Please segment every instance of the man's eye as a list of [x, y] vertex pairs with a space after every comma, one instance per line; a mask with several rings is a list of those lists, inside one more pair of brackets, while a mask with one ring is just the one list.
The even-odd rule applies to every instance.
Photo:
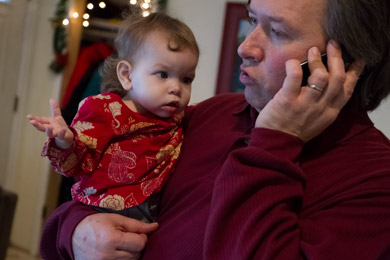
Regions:
[[158, 77], [163, 78], [168, 78], [168, 73], [166, 72], [161, 71], [163, 72], [158, 72], [157, 75]]
[[281, 38], [279, 37], [283, 37], [284, 34], [282, 34], [284, 33], [273, 28], [270, 29], [271, 34], [273, 34], [275, 36]]

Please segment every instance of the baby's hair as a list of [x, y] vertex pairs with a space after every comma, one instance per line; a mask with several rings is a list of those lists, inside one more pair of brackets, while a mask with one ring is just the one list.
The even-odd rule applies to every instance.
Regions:
[[162, 32], [168, 35], [168, 42], [167, 47], [170, 51], [177, 52], [187, 48], [194, 52], [199, 57], [199, 49], [194, 35], [190, 28], [181, 21], [163, 13], [153, 13], [146, 17], [143, 17], [139, 15], [130, 15], [123, 21], [118, 31], [117, 37], [114, 42], [116, 53], [116, 55], [110, 57], [105, 60], [104, 65], [101, 71], [102, 78], [101, 93], [113, 92], [123, 97], [127, 94], [127, 91], [123, 89], [118, 79], [116, 72], [116, 67], [119, 61], [124, 60], [132, 63], [135, 56], [149, 34], [155, 32]]

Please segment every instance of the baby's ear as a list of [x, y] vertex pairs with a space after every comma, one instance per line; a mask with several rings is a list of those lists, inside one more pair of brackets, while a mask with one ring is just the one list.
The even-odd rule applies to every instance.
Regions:
[[123, 88], [128, 91], [132, 89], [131, 78], [132, 65], [128, 62], [124, 60], [120, 60], [122, 61], [119, 61], [116, 67], [116, 70], [117, 76]]

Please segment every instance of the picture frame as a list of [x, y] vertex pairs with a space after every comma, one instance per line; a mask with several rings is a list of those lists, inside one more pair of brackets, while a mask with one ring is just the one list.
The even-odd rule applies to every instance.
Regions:
[[245, 38], [246, 35], [249, 30], [249, 23], [247, 19], [247, 6], [245, 3], [227, 2], [226, 6], [224, 28], [219, 63], [219, 67], [217, 79], [216, 94], [234, 92], [239, 93], [244, 91], [244, 85], [239, 80], [240, 68], [239, 68], [242, 62], [241, 58], [237, 55], [237, 48]]

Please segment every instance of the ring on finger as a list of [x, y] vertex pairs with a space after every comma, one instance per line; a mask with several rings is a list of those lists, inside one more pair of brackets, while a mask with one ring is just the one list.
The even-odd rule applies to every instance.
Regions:
[[323, 92], [324, 89], [323, 88], [318, 86], [314, 84], [309, 84], [308, 87], [317, 91], [322, 92]]

